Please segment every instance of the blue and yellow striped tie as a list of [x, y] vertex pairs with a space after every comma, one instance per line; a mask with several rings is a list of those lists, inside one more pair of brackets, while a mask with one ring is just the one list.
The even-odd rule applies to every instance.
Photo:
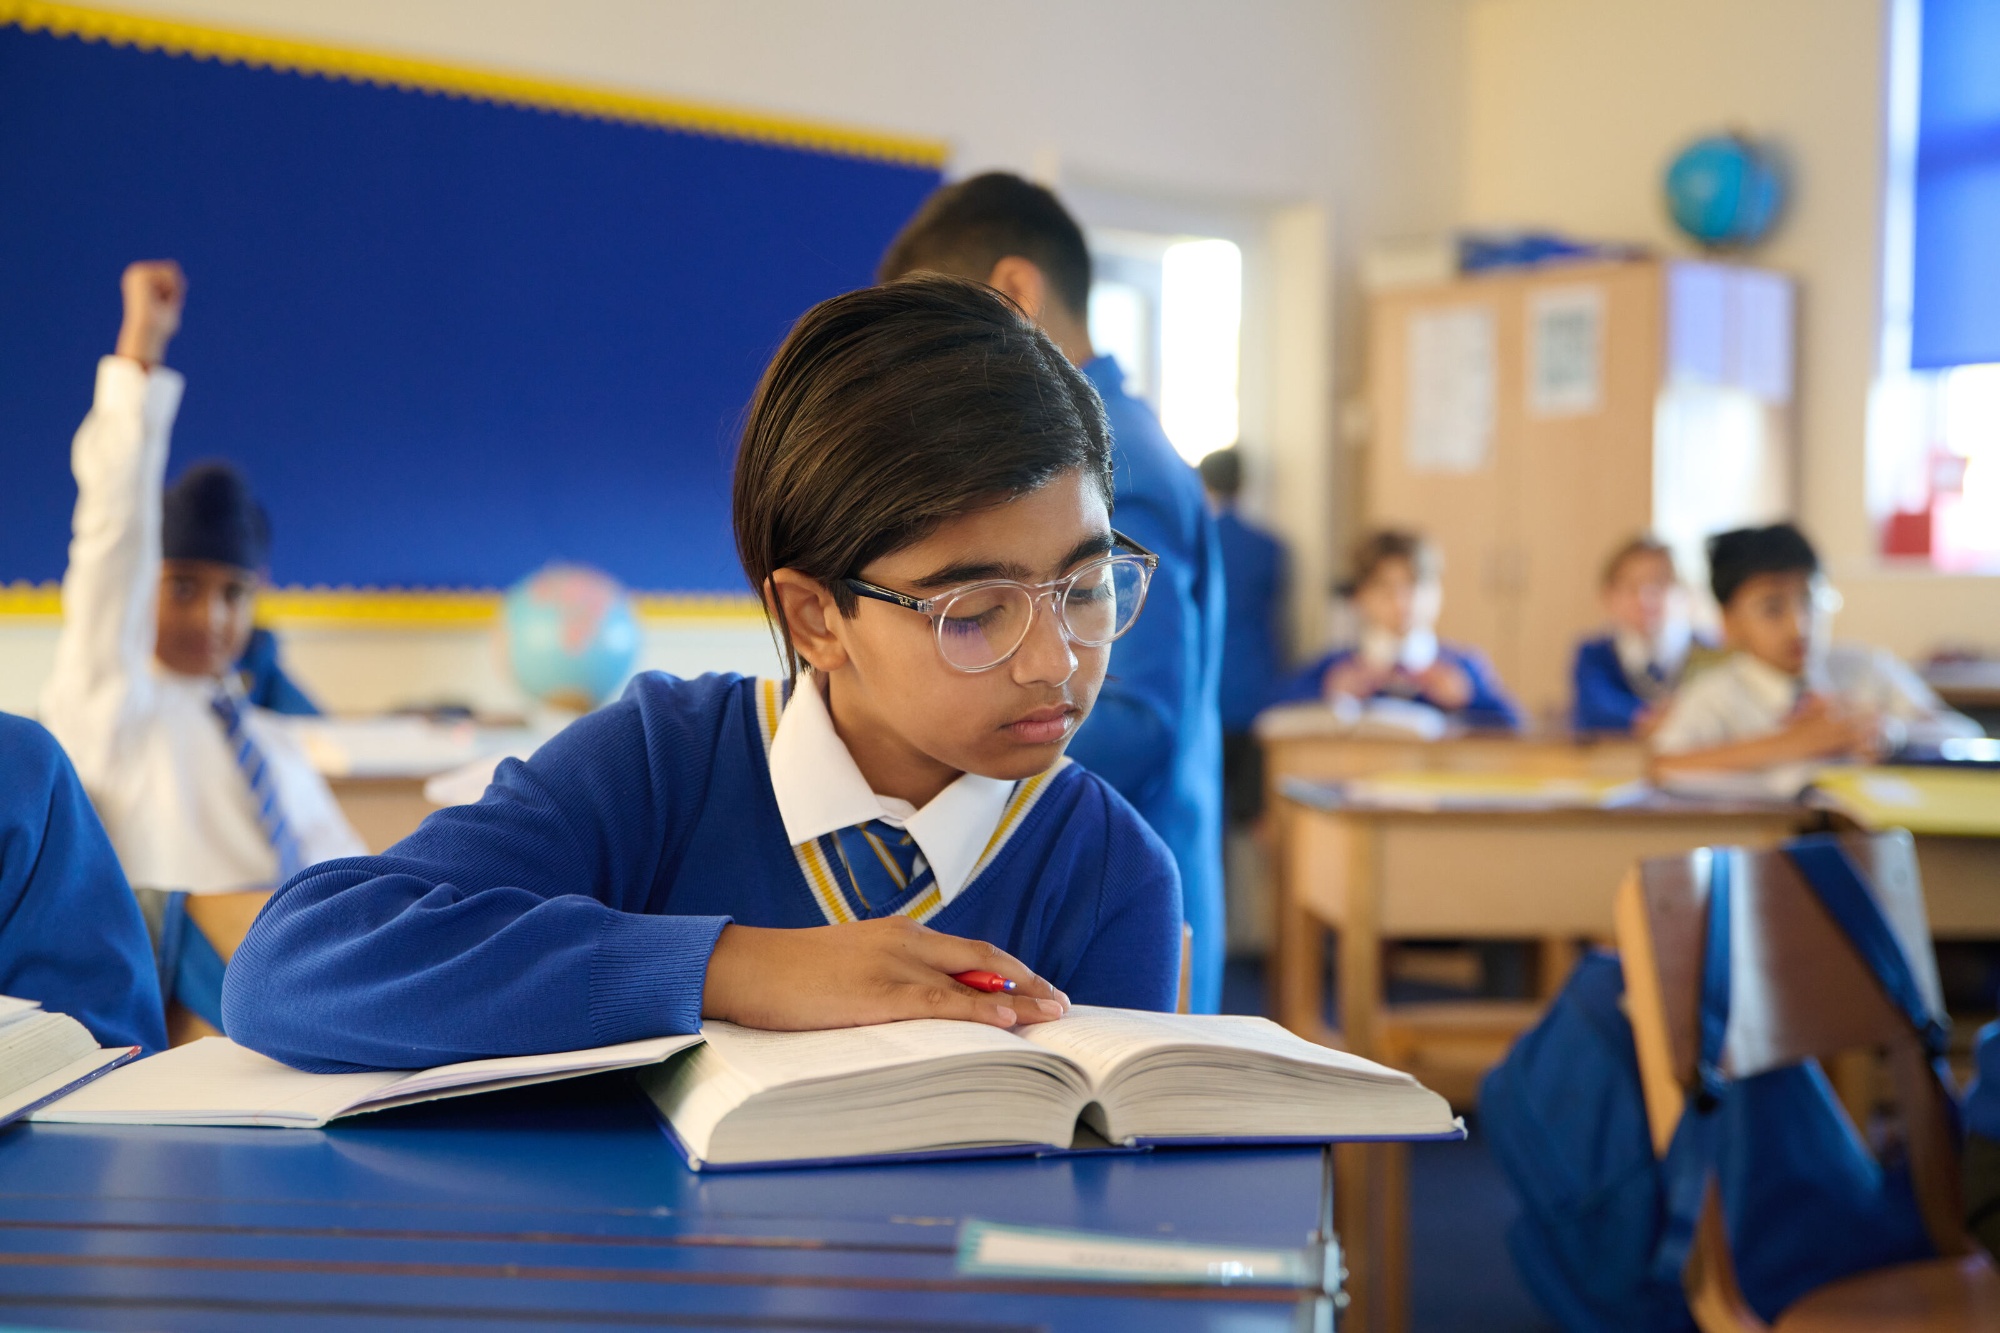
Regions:
[[215, 695], [210, 706], [223, 724], [227, 741], [250, 789], [260, 824], [277, 857], [279, 884], [287, 881], [302, 868], [302, 857], [296, 836], [290, 830], [284, 814], [276, 783], [265, 756], [245, 729], [242, 706], [227, 693]]
[[859, 917], [866, 918], [890, 914], [932, 885], [935, 877], [909, 832], [881, 820], [873, 820], [832, 833], [848, 883], [844, 886]]

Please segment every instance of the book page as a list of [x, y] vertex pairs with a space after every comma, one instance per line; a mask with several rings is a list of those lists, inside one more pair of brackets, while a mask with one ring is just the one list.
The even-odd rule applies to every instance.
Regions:
[[1270, 1020], [1254, 1016], [1165, 1014], [1146, 1011], [1076, 1006], [1062, 1019], [1023, 1030], [1023, 1040], [1068, 1057], [1088, 1074], [1095, 1085], [1103, 1086], [1125, 1063], [1161, 1051], [1206, 1048], [1281, 1059], [1337, 1071], [1359, 1081], [1414, 1085], [1412, 1076], [1354, 1055], [1305, 1041]]
[[941, 1058], [986, 1055], [1020, 1058], [1022, 1040], [1010, 1031], [971, 1022], [936, 1019], [920, 1019], [877, 1025], [810, 1032], [778, 1032], [749, 1029], [725, 1022], [707, 1022], [702, 1030], [710, 1048], [725, 1060], [752, 1094], [782, 1086], [920, 1063]]
[[645, 1039], [603, 1047], [560, 1052], [483, 1059], [435, 1067], [397, 1078], [348, 1109], [378, 1109], [391, 1103], [402, 1104], [455, 1089], [486, 1090], [519, 1086], [561, 1077], [655, 1064], [704, 1040], [698, 1033]]
[[305, 1074], [220, 1037], [208, 1037], [117, 1069], [32, 1115], [34, 1120], [80, 1123], [285, 1125], [317, 1126], [405, 1075], [399, 1071], [338, 1074]]

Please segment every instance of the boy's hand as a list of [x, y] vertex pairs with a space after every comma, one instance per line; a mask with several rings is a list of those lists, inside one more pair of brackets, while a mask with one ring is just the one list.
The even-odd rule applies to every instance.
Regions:
[[149, 369], [163, 362], [166, 349], [179, 327], [186, 293], [186, 279], [177, 263], [170, 261], [141, 261], [128, 266], [120, 279], [125, 312], [115, 349], [117, 355], [137, 361]]
[[1468, 673], [1456, 665], [1440, 658], [1414, 677], [1423, 695], [1445, 711], [1455, 711], [1469, 706], [1474, 694], [1474, 685]]
[[1322, 681], [1322, 696], [1329, 701], [1344, 696], [1365, 701], [1374, 696], [1386, 681], [1388, 675], [1367, 664], [1356, 654], [1328, 670]]
[[[947, 1018], [1005, 1028], [1059, 1018], [1069, 1008], [1067, 997], [1002, 950], [988, 943], [941, 934], [899, 915], [862, 922], [802, 929], [772, 929], [730, 925], [724, 928], [708, 965], [702, 1016], [770, 1030], [814, 1030], [922, 1018]], [[953, 973], [983, 969], [1014, 980], [1020, 989], [1012, 995], [982, 993], [953, 980]]]
[[1871, 711], [1853, 709], [1820, 695], [1808, 695], [1794, 711], [1779, 739], [1800, 759], [1839, 757], [1861, 759], [1876, 757], [1882, 728], [1878, 717]]

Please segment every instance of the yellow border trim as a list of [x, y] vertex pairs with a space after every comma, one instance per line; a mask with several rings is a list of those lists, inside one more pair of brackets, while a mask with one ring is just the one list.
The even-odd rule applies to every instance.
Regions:
[[[497, 620], [504, 594], [493, 590], [463, 589], [418, 590], [279, 586], [262, 591], [258, 600], [258, 621], [275, 629], [328, 628], [437, 630], [485, 628]], [[645, 592], [632, 594], [635, 613], [644, 625], [763, 624], [763, 608], [750, 596]], [[60, 584], [0, 583], [0, 625], [12, 621], [61, 621]]]
[[346, 79], [388, 88], [456, 96], [511, 106], [922, 167], [941, 168], [950, 151], [944, 142], [593, 86], [580, 85], [377, 52], [345, 50], [272, 35], [219, 30], [191, 23], [38, 0], [0, 0], [0, 24], [54, 35], [309, 76]]

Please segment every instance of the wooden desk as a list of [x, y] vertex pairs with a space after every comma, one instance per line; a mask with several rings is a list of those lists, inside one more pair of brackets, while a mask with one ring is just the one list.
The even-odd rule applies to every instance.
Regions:
[[[1394, 938], [1492, 938], [1542, 941], [1544, 998], [1562, 982], [1580, 940], [1612, 938], [1614, 891], [1634, 861], [1713, 844], [1765, 846], [1798, 831], [1812, 816], [1800, 807], [1699, 803], [1661, 798], [1621, 809], [1408, 811], [1344, 806], [1333, 788], [1293, 782], [1284, 791], [1282, 866], [1275, 972], [1278, 1020], [1301, 1035], [1403, 1068], [1462, 1106], [1474, 1100], [1478, 1080], [1541, 1011], [1542, 1001], [1387, 1006], [1383, 993], [1382, 945]], [[1351, 1144], [1338, 1150], [1340, 1229], [1347, 1250], [1356, 1328], [1401, 1333], [1407, 1318], [1407, 1146]], [[1324, 932], [1337, 932], [1339, 1029], [1324, 1020]]]
[[1556, 777], [1641, 778], [1645, 768], [1645, 748], [1640, 742], [1622, 737], [1578, 738], [1567, 735], [1522, 736], [1490, 732], [1469, 732], [1434, 741], [1358, 735], [1343, 727], [1329, 708], [1314, 702], [1270, 708], [1258, 717], [1254, 729], [1263, 746], [1266, 775], [1273, 810], [1280, 785], [1289, 778], [1331, 781], [1389, 772], [1428, 771], [1504, 772]]
[[331, 777], [327, 782], [347, 818], [362, 838], [370, 853], [380, 853], [415, 830], [425, 816], [437, 808], [424, 797], [423, 790], [426, 779], [422, 777]]

